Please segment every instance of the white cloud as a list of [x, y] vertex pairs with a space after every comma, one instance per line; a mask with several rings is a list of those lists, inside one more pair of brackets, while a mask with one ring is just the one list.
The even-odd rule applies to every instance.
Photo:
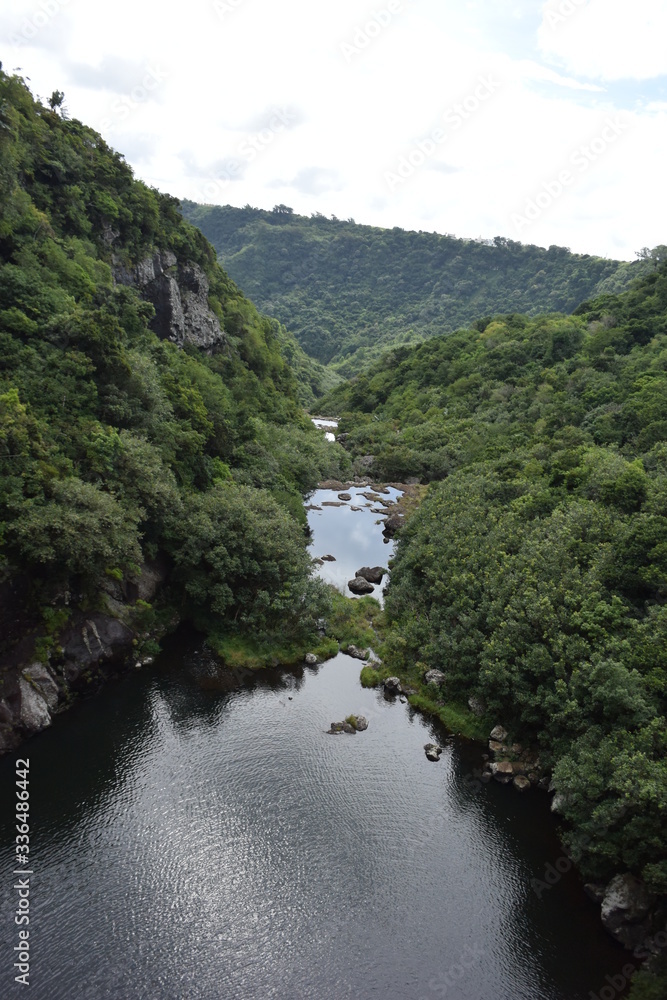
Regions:
[[662, 0], [637, 0], [633, 3], [623, 0], [549, 0], [544, 5], [542, 24], [538, 36], [540, 50], [576, 75], [610, 81], [627, 79], [648, 80], [667, 73], [667, 4]]
[[[580, 147], [593, 141], [618, 110], [605, 86], [604, 61], [620, 77], [636, 64], [646, 73], [663, 58], [658, 42], [666, 35], [643, 15], [660, 13], [667, 4], [644, 0], [623, 8], [614, 0], [592, 0], [576, 8], [567, 21], [548, 29], [536, 0], [497, 0], [462, 4], [456, 0], [402, 0], [389, 19], [377, 15], [390, 1], [337, 0], [335, 5], [305, 0], [220, 0], [191, 0], [186, 9], [172, 0], [117, 0], [112, 6], [67, 0], [32, 38], [12, 47], [11, 39], [49, 0], [14, 0], [13, 12], [0, 20], [0, 41], [7, 41], [4, 66], [22, 65], [38, 95], [64, 89], [70, 114], [101, 130], [109, 142], [125, 154], [143, 180], [176, 195], [202, 201], [271, 207], [278, 199], [307, 214], [314, 210], [377, 225], [436, 230], [464, 235], [504, 235], [546, 245], [555, 243], [586, 252], [631, 257], [638, 247], [666, 242], [667, 215], [656, 192], [661, 189], [660, 164], [664, 163], [667, 111], [658, 94], [644, 110], [633, 112], [631, 137], [622, 137], [519, 235], [512, 229], [512, 217], [564, 168]], [[385, 178], [439, 128], [447, 136], [391, 191]], [[551, 63], [542, 65], [536, 52], [538, 38]], [[358, 44], [351, 59], [341, 45]], [[480, 97], [484, 81], [490, 82], [488, 99]]]

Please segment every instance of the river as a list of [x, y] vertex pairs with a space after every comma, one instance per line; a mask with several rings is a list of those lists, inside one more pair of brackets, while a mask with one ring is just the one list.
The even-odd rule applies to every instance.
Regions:
[[[31, 801], [30, 994], [35, 1000], [410, 1000], [590, 1000], [629, 959], [601, 929], [598, 908], [586, 899], [578, 877], [569, 871], [550, 889], [535, 887], [549, 866], [564, 867], [547, 795], [478, 782], [481, 746], [452, 737], [405, 705], [359, 685], [360, 662], [342, 654], [315, 668], [260, 672], [235, 691], [201, 688], [199, 639], [184, 631], [168, 640], [154, 667], [133, 673], [54, 720], [52, 728], [30, 740], [16, 756], [29, 756]], [[314, 554], [333, 554], [345, 574], [367, 560], [358, 538], [367, 533], [387, 560], [393, 547], [382, 542], [376, 513], [332, 507], [310, 512]], [[14, 943], [13, 820], [9, 814], [15, 754], [0, 760], [5, 798], [0, 837], [2, 856], [2, 997], [23, 996], [10, 968]], [[364, 734], [329, 736], [324, 730], [353, 711], [367, 716], [370, 726]], [[446, 746], [440, 763], [427, 762], [422, 745], [432, 740]]]

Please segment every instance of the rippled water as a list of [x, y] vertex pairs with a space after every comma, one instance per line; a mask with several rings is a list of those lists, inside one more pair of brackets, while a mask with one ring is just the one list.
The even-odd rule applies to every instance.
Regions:
[[[322, 666], [291, 672], [263, 672], [241, 690], [224, 693], [199, 688], [194, 637], [176, 636], [156, 667], [109, 685], [102, 696], [77, 706], [22, 749], [30, 758], [34, 875], [31, 879], [31, 996], [40, 1000], [191, 1000], [338, 1000], [372, 998], [380, 1000], [589, 1000], [628, 959], [601, 930], [598, 913], [571, 872], [539, 899], [530, 884], [562, 856], [546, 796], [477, 782], [481, 748], [436, 730], [404, 704], [359, 687], [359, 662], [342, 654]], [[3, 963], [1, 996], [22, 996], [10, 969], [13, 944], [12, 819], [4, 808], [0, 836], [4, 876], [1, 888]], [[370, 719], [367, 733], [329, 737], [324, 730], [353, 711]], [[11, 804], [13, 758], [0, 761], [6, 805]], [[440, 764], [427, 762], [422, 744], [433, 739], [446, 745]]]

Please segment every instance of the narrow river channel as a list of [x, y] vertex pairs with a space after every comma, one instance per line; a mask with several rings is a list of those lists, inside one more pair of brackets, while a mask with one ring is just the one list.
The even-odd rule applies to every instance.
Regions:
[[[448, 735], [402, 703], [359, 686], [360, 662], [342, 654], [317, 667], [261, 672], [232, 692], [202, 687], [200, 640], [184, 633], [170, 639], [154, 667], [132, 674], [55, 720], [51, 729], [32, 739], [20, 752], [31, 760], [31, 996], [36, 1000], [403, 1000], [590, 1000], [628, 959], [606, 935], [575, 874], [569, 872], [546, 892], [530, 885], [562, 858], [547, 795], [478, 782], [481, 747]], [[374, 504], [352, 513], [351, 505], [324, 507], [320, 492], [310, 500], [313, 555], [334, 555], [341, 580], [366, 562], [386, 564], [392, 547], [383, 543]], [[14, 825], [6, 807], [1, 818], [3, 998], [24, 995], [12, 979]], [[369, 730], [355, 735], [326, 735], [330, 723], [354, 712], [369, 718]], [[12, 796], [13, 754], [0, 762], [7, 801]], [[446, 746], [440, 763], [429, 763], [422, 746], [431, 739]]]

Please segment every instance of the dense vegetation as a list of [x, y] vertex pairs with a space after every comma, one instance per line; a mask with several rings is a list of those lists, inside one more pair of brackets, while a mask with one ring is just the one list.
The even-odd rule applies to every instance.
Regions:
[[374, 455], [376, 475], [389, 480], [415, 476], [435, 482], [400, 538], [386, 605], [393, 660], [416, 677], [433, 666], [448, 675], [443, 699], [464, 703], [473, 695], [485, 701], [491, 713], [517, 737], [538, 741], [569, 825], [567, 840], [587, 876], [601, 879], [630, 868], [660, 893], [667, 893], [667, 843], [663, 834], [667, 808], [667, 371], [667, 262], [656, 261], [653, 272], [620, 296], [606, 295], [580, 306], [572, 316], [501, 316], [448, 336], [394, 351], [353, 382], [333, 391], [323, 408], [343, 413], [341, 428], [353, 453]]
[[[280, 628], [292, 636], [311, 628], [318, 604], [305, 547], [302, 494], [347, 460], [341, 449], [327, 447], [300, 407], [296, 380], [282, 353], [296, 348], [272, 320], [262, 317], [216, 263], [215, 252], [197, 229], [182, 220], [177, 201], [136, 181], [125, 161], [92, 130], [36, 102], [21, 79], [0, 73], [0, 572], [4, 581], [28, 580], [32, 611], [53, 618], [52, 604], [69, 589], [91, 604], [103, 579], [135, 580], [143, 562], [161, 553], [171, 567], [171, 598], [180, 613], [223, 631], [250, 627], [259, 636]], [[149, 328], [155, 310], [133, 288], [114, 283], [113, 266], [134, 264], [158, 250], [171, 250], [179, 262], [200, 265], [210, 282], [209, 304], [225, 332], [218, 349], [208, 353], [160, 340]]]
[[252, 208], [214, 207], [184, 202], [184, 213], [213, 243], [226, 270], [260, 308], [285, 324], [308, 354], [350, 378], [391, 346], [416, 342], [464, 326], [480, 317], [510, 310], [531, 315], [547, 311], [569, 312], [598, 291], [621, 291], [633, 276], [648, 266], [646, 260], [628, 264], [570, 252], [555, 245], [548, 250], [499, 237], [488, 243], [432, 233], [382, 229], [314, 215], [311, 219], [296, 215], [283, 205], [269, 212]]

